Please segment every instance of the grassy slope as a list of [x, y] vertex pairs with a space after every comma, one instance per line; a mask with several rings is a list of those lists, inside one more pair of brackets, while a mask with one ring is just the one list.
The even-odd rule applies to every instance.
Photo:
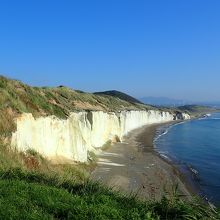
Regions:
[[60, 118], [66, 118], [70, 112], [82, 110], [96, 110], [111, 111], [147, 109], [151, 108], [152, 110], [153, 107], [137, 103], [132, 103], [122, 100], [117, 97], [98, 95], [86, 93], [61, 86], [52, 88], [46, 87], [41, 88], [37, 87], [31, 87], [18, 81], [8, 79], [0, 75], [0, 135], [8, 135], [14, 128], [14, 124], [12, 119], [18, 114], [22, 112], [30, 112], [34, 114], [34, 116], [47, 115], [54, 115]]
[[97, 183], [86, 182], [79, 184], [69, 181], [61, 181], [54, 177], [50, 177], [34, 172], [25, 173], [20, 170], [9, 170], [0, 173], [0, 216], [4, 219], [101, 219], [151, 219], [217, 219], [217, 214], [198, 201], [188, 202], [182, 201], [178, 196], [174, 196], [172, 200], [168, 200], [165, 196], [160, 202], [148, 202], [138, 201], [134, 196], [124, 196], [105, 187]]
[[[0, 218], [3, 219], [101, 219], [164, 219], [217, 219], [219, 215], [198, 200], [190, 202], [183, 201], [180, 196], [174, 193], [173, 198], [168, 200], [165, 196], [160, 202], [152, 201], [145, 202], [139, 200], [133, 196], [126, 196], [114, 191], [99, 184], [91, 182], [83, 177], [80, 182], [78, 178], [71, 178], [63, 171], [62, 175], [59, 171], [43, 170], [39, 167], [29, 170], [19, 167], [0, 170]], [[68, 167], [76, 173], [76, 167]]]
[[0, 136], [7, 136], [16, 128], [13, 120], [20, 112], [29, 112], [36, 116], [54, 115], [60, 118], [66, 118], [72, 111], [89, 110], [115, 111], [128, 110], [137, 110], [156, 109], [170, 111], [187, 111], [190, 113], [194, 113], [195, 107], [193, 108], [181, 107], [177, 109], [163, 108], [158, 108], [148, 105], [137, 103], [134, 98], [122, 93], [113, 91], [109, 94], [93, 94], [71, 89], [63, 86], [51, 88], [47, 87], [32, 87], [22, 83], [22, 82], [15, 80], [10, 80], [0, 75]]
[[133, 97], [126, 94], [122, 92], [114, 90], [109, 90], [111, 91], [98, 92], [94, 93], [94, 94], [106, 96], [118, 97], [119, 98], [122, 100], [124, 100], [131, 103], [136, 103], [143, 104], [143, 103]]
[[32, 150], [24, 153], [20, 153], [16, 152], [4, 145], [0, 145], [0, 219], [101, 219], [132, 219], [136, 220], [141, 219], [218, 219], [218, 214], [206, 205], [197, 200], [189, 201], [182, 200], [180, 195], [177, 194], [175, 188], [172, 199], [164, 198], [160, 201], [140, 201], [132, 195], [127, 196], [106, 187], [98, 183], [90, 182], [86, 171], [90, 171], [91, 165], [80, 164], [74, 165], [55, 165], [46, 160], [40, 155]]

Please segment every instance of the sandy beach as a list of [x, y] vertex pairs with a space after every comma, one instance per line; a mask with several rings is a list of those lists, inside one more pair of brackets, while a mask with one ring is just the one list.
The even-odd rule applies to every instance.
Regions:
[[189, 199], [190, 199], [191, 195], [189, 188], [186, 184], [184, 184], [177, 169], [170, 163], [161, 158], [158, 153], [154, 149], [153, 142], [157, 128], [165, 124], [154, 124], [142, 127], [132, 131], [124, 138], [123, 142], [113, 144], [110, 148], [102, 152], [99, 156], [96, 169], [92, 172], [91, 177], [94, 180], [99, 181], [117, 190], [123, 191], [128, 194], [134, 194], [143, 199], [154, 199], [159, 200], [164, 194], [171, 195], [173, 187], [178, 184], [179, 193]]

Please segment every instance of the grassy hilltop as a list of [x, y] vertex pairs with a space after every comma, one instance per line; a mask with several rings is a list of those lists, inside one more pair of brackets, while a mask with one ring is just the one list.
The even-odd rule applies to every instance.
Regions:
[[[189, 108], [186, 106], [175, 109], [173, 108], [162, 107], [158, 108], [150, 105], [143, 104], [138, 100], [124, 93], [116, 91], [111, 91], [92, 93], [88, 93], [78, 90], [74, 90], [64, 86], [52, 87], [31, 87], [17, 80], [12, 80], [0, 75], [0, 135], [8, 135], [15, 129], [15, 125], [12, 120], [19, 114], [23, 112], [30, 112], [36, 117], [41, 116], [54, 115], [60, 118], [66, 118], [71, 112], [84, 110], [88, 111], [95, 110], [93, 111], [99, 110], [107, 112], [110, 111], [135, 110], [145, 110], [154, 109], [177, 112], [188, 112], [189, 114], [194, 113], [195, 108]], [[202, 107], [196, 109], [207, 111], [209, 110]], [[202, 112], [197, 111], [198, 114]]]
[[11, 80], [4, 77], [0, 75], [0, 83], [1, 101], [0, 99], [1, 108], [5, 108], [10, 107], [15, 110], [19, 112], [32, 112], [37, 115], [49, 115], [53, 114], [59, 117], [66, 117], [71, 111], [84, 110], [94, 110], [111, 111], [147, 109], [154, 107], [145, 105], [131, 97], [127, 100], [119, 96], [114, 96], [107, 93], [87, 93], [78, 90], [74, 90], [64, 86], [52, 87], [32, 87], [22, 83], [22, 82], [15, 80]]
[[52, 88], [48, 87], [32, 87], [25, 84], [19, 81], [15, 80], [11, 80], [3, 76], [0, 76], [0, 134], [3, 135], [3, 134], [8, 135], [14, 128], [14, 124], [12, 119], [16, 117], [20, 113], [24, 112], [28, 112], [33, 113], [34, 116], [39, 116], [54, 115], [60, 118], [65, 118], [71, 113], [69, 112], [85, 110], [119, 111], [124, 110], [139, 110], [154, 109], [154, 107], [131, 101], [127, 101], [119, 97], [110, 95], [102, 94], [98, 94], [86, 93], [81, 91], [75, 90], [62, 86]]
[[[61, 86], [54, 88], [45, 87], [41, 88], [36, 87], [32, 87], [15, 80], [10, 80], [2, 76], [0, 78], [0, 134], [1, 138], [0, 147], [0, 219], [101, 219], [132, 219], [136, 220], [141, 219], [208, 219], [217, 219], [220, 217], [217, 211], [198, 200], [186, 201], [179, 195], [174, 186], [173, 197], [169, 199], [164, 193], [164, 198], [160, 201], [140, 201], [133, 195], [124, 195], [97, 183], [89, 181], [89, 173], [93, 166], [95, 166], [95, 161], [91, 161], [87, 164], [63, 165], [56, 165], [47, 160], [33, 150], [29, 150], [26, 152], [18, 152], [3, 141], [15, 128], [13, 120], [17, 115], [23, 112], [30, 112], [37, 116], [55, 115], [60, 118], [66, 118], [71, 111], [90, 110], [116, 111], [125, 110], [156, 109], [155, 107], [144, 105], [136, 101], [125, 94], [119, 94], [119, 98], [116, 93], [112, 94], [94, 94], [86, 93]], [[177, 111], [177, 109], [165, 109], [171, 111]]]

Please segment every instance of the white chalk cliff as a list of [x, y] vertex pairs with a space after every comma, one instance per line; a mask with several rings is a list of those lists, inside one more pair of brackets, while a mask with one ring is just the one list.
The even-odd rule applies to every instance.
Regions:
[[17, 130], [12, 135], [12, 145], [21, 151], [25, 151], [28, 149], [33, 149], [40, 153], [51, 160], [61, 158], [73, 161], [78, 161], [83, 162], [87, 161], [88, 151], [92, 151], [103, 146], [107, 141], [115, 139], [116, 136], [121, 140], [128, 132], [136, 128], [149, 124], [162, 122], [166, 122], [178, 119], [188, 119], [191, 117], [187, 114], [183, 113], [176, 114], [167, 112], [162, 112], [155, 110], [150, 110], [148, 111], [123, 111], [119, 113], [110, 112], [110, 113], [99, 111], [71, 113], [69, 117], [65, 120], [59, 119], [57, 117], [53, 116], [34, 118], [31, 113], [24, 113], [16, 119]]

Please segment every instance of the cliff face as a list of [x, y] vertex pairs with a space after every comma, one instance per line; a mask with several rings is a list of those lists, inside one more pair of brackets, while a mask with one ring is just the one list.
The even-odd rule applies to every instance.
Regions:
[[121, 139], [130, 131], [141, 126], [154, 123], [165, 122], [180, 119], [188, 119], [191, 117], [187, 114], [183, 113], [179, 115], [167, 112], [162, 112], [155, 110], [151, 110], [147, 111], [123, 111], [119, 113], [110, 112], [106, 113], [102, 111], [96, 111], [73, 113], [66, 119], [58, 119], [57, 117], [53, 116], [34, 118], [31, 113], [23, 113], [16, 121], [17, 130], [12, 134], [12, 146], [16, 147], [19, 150], [24, 151], [28, 149], [33, 149], [52, 160], [66, 160], [83, 162], [87, 161], [87, 153], [103, 146], [108, 141], [117, 138]]

